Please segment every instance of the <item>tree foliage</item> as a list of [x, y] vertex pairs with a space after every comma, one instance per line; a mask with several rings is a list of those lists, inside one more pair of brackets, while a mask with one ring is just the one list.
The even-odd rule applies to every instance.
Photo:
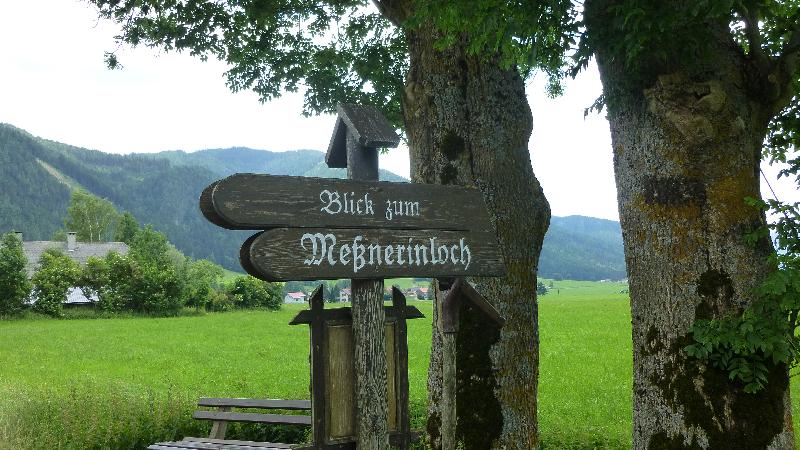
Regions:
[[105, 241], [112, 237], [119, 215], [111, 202], [81, 190], [74, 190], [72, 194], [64, 223], [67, 231], [73, 231], [77, 233], [78, 240], [89, 242], [96, 242]]
[[[357, 102], [362, 104], [393, 105], [390, 112], [397, 122], [400, 118], [399, 99], [402, 83], [402, 72], [406, 63], [404, 41], [390, 23], [368, 8], [365, 0], [309, 2], [294, 0], [267, 1], [203, 0], [190, 2], [149, 0], [133, 2], [123, 2], [116, 0], [91, 0], [98, 8], [101, 16], [122, 24], [122, 33], [117, 40], [134, 46], [145, 45], [172, 51], [186, 51], [203, 59], [216, 58], [227, 63], [230, 67], [226, 74], [228, 86], [234, 91], [252, 89], [265, 101], [280, 96], [282, 92], [305, 88], [305, 113], [333, 111], [337, 101]], [[111, 68], [119, 65], [116, 55], [108, 53], [106, 60]]]
[[[569, 0], [522, 2], [483, 0], [470, 2], [425, 0], [420, 2], [376, 1], [378, 12], [365, 0], [307, 2], [296, 0], [269, 1], [265, 0], [200, 0], [191, 2], [150, 0], [135, 1], [88, 0], [97, 6], [101, 17], [113, 20], [123, 27], [117, 41], [134, 46], [144, 45], [171, 51], [186, 51], [203, 59], [215, 58], [228, 63], [227, 84], [234, 91], [252, 89], [265, 101], [278, 97], [285, 91], [305, 90], [304, 113], [334, 112], [337, 101], [379, 106], [394, 124], [401, 126], [404, 77], [408, 67], [407, 46], [402, 30], [430, 20], [442, 31], [441, 47], [446, 47], [468, 33], [470, 51], [493, 58], [505, 67], [518, 66], [526, 75], [541, 67], [554, 81], [563, 73], [564, 52], [573, 45], [577, 28], [573, 19], [575, 12]], [[106, 53], [106, 63], [113, 68], [121, 66], [115, 53]]]
[[223, 271], [222, 267], [207, 260], [203, 260], [191, 261], [187, 259], [186, 263], [187, 267], [186, 272], [185, 295], [186, 299], [185, 304], [192, 307], [201, 308], [213, 303], [217, 297], [216, 293], [221, 290], [221, 280], [223, 276]]
[[[800, 85], [800, 0], [774, 1], [750, 0], [681, 0], [677, 2], [655, 2], [644, 0], [589, 0], [584, 11], [583, 34], [576, 53], [573, 74], [586, 67], [596, 48], [604, 45], [612, 56], [625, 62], [632, 83], [640, 87], [647, 86], [658, 74], [669, 73], [688, 60], [703, 58], [708, 50], [706, 44], [713, 33], [729, 33], [731, 41], [740, 47], [743, 63], [750, 66], [749, 89], [757, 99], [770, 105], [766, 119], [770, 122], [770, 134], [767, 148], [786, 149], [787, 144], [797, 144], [798, 108]], [[613, 108], [614, 95], [604, 95], [603, 101]], [[726, 29], [718, 29], [717, 23], [727, 24]]]
[[68, 256], [57, 250], [49, 249], [42, 254], [40, 261], [40, 267], [32, 278], [34, 303], [33, 307], [34, 311], [54, 317], [61, 317], [63, 309], [63, 304], [66, 300], [69, 289], [78, 285], [81, 274], [81, 270], [78, 264]]
[[31, 287], [27, 278], [26, 265], [27, 261], [23, 249], [21, 240], [13, 233], [5, 233], [0, 241], [0, 316], [17, 314], [22, 310]]
[[126, 211], [120, 217], [115, 230], [114, 236], [114, 240], [118, 242], [123, 242], [129, 245], [131, 245], [136, 234], [140, 227], [134, 216], [130, 212]]
[[237, 277], [230, 288], [228, 293], [231, 298], [234, 305], [239, 308], [264, 308], [276, 310], [280, 308], [282, 301], [281, 292], [283, 287], [278, 283], [270, 283], [259, 280], [251, 276]]

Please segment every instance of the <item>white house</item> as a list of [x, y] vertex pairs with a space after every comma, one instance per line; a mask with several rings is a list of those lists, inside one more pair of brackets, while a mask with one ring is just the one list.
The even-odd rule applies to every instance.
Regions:
[[[112, 251], [125, 256], [129, 251], [129, 247], [123, 242], [105, 242], [97, 243], [79, 242], [75, 232], [68, 232], [66, 241], [23, 241], [23, 233], [16, 232], [23, 245], [23, 251], [27, 260], [26, 271], [30, 279], [39, 267], [39, 262], [43, 253], [49, 249], [57, 249], [81, 265], [85, 265], [90, 257], [102, 258]], [[91, 295], [87, 297], [79, 287], [72, 287], [68, 292], [64, 305], [90, 305], [97, 302], [97, 295]], [[29, 299], [30, 303], [36, 302], [33, 294]]]
[[345, 288], [340, 290], [338, 300], [340, 302], [349, 302], [351, 298], [351, 289], [349, 288]]
[[284, 303], [291, 304], [298, 304], [306, 302], [307, 295], [302, 292], [288, 292], [284, 298]]

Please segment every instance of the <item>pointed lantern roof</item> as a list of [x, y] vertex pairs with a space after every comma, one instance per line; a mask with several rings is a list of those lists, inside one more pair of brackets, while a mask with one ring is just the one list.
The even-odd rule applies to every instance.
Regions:
[[381, 148], [393, 148], [398, 146], [400, 139], [393, 127], [378, 108], [369, 105], [363, 106], [339, 103], [337, 107], [337, 119], [325, 159], [329, 168], [347, 168], [346, 132], [348, 128], [362, 147]]

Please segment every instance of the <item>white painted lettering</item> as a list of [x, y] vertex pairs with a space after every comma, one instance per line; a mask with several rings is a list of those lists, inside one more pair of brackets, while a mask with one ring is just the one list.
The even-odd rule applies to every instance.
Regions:
[[381, 250], [381, 246], [378, 244], [371, 244], [367, 247], [370, 255], [369, 262], [369, 266], [374, 264], [381, 265], [382, 263], [381, 254], [382, 254]]
[[364, 196], [366, 211], [364, 212], [368, 215], [374, 215], [373, 204], [372, 200], [368, 198], [370, 197], [368, 193]]
[[414, 247], [416, 252], [415, 256], [417, 265], [428, 265], [428, 255], [427, 250], [428, 252], [427, 246], [423, 245], [416, 244]]
[[354, 238], [352, 246], [353, 256], [353, 260], [354, 274], [364, 267], [365, 263], [364, 252], [365, 254], [365, 246], [359, 243], [363, 240], [363, 236], [358, 235]]
[[405, 215], [412, 216], [419, 216], [419, 202], [404, 201], [405, 213]]
[[[330, 234], [315, 233], [315, 234], [306, 233], [301, 236], [300, 243], [302, 249], [307, 250], [305, 243], [306, 239], [310, 241], [312, 246], [311, 251], [312, 257], [304, 260], [304, 264], [309, 265], [320, 265], [326, 253], [329, 264], [334, 265], [335, 261], [332, 257], [332, 253], [333, 249], [336, 244], [336, 239], [334, 235]], [[332, 241], [328, 247], [328, 240]]]
[[[466, 271], [470, 265], [471, 259], [471, 254], [469, 248], [469, 246], [465, 244], [465, 238], [460, 238], [460, 247], [461, 251], [460, 260], [463, 265], [464, 263], [464, 270]], [[465, 259], [465, 253], [466, 255], [466, 262]]]
[[441, 264], [446, 264], [448, 261], [448, 247], [445, 245], [440, 245], [437, 250], [438, 252], [437, 256], [438, 256], [440, 265]]
[[306, 252], [302, 261], [305, 266], [315, 265], [319, 266], [326, 262], [330, 267], [339, 264], [349, 267], [352, 263], [353, 274], [357, 274], [370, 266], [391, 266], [398, 268], [405, 266], [421, 266], [452, 265], [467, 272], [471, 264], [471, 252], [466, 238], [462, 236], [456, 244], [452, 240], [429, 237], [427, 243], [420, 243], [413, 238], [403, 238], [402, 243], [390, 242], [386, 245], [369, 241], [363, 234], [355, 235], [350, 242], [338, 244], [336, 236], [331, 233], [303, 233], [299, 240], [300, 247]]
[[436, 257], [435, 245], [436, 237], [432, 237], [434, 238], [430, 238], [430, 247], [431, 263], [435, 265], [439, 262]]
[[387, 204], [385, 216], [387, 220], [392, 220], [393, 216], [391, 208], [391, 201], [387, 200], [386, 203]]
[[384, 260], [387, 265], [389, 265], [394, 264], [393, 255], [394, 249], [389, 245], [385, 247], [384, 252]]
[[337, 214], [342, 210], [342, 206], [338, 192], [334, 191], [332, 192], [326, 189], [320, 193], [320, 199], [324, 206], [320, 210], [328, 213], [329, 214]]
[[350, 262], [349, 257], [351, 253], [351, 247], [346, 244], [345, 244], [340, 247], [339, 256], [339, 260], [343, 265], [347, 265]]

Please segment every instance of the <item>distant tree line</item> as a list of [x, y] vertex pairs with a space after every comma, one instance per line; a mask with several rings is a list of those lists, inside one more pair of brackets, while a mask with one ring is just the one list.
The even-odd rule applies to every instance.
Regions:
[[96, 300], [96, 308], [106, 312], [119, 312], [126, 311], [158, 315], [175, 315], [187, 306], [199, 310], [224, 311], [236, 308], [259, 308], [280, 309], [282, 284], [267, 283], [248, 276], [239, 277], [228, 283], [223, 282], [224, 268], [205, 259], [196, 260], [187, 257], [169, 243], [165, 235], [155, 230], [149, 225], [141, 228], [131, 213], [119, 214], [109, 202], [81, 191], [74, 191], [64, 222], [66, 230], [75, 231], [80, 241], [102, 241], [112, 237], [129, 245], [130, 251], [126, 256], [113, 251], [101, 258], [90, 258], [85, 266], [81, 266], [61, 250], [49, 249], [42, 254], [37, 270], [31, 279], [27, 280], [26, 261], [21, 240], [13, 232], [3, 235], [0, 245], [0, 316], [16, 315], [27, 309], [54, 317], [62, 317], [64, 304], [70, 289], [79, 287], [88, 298]]

